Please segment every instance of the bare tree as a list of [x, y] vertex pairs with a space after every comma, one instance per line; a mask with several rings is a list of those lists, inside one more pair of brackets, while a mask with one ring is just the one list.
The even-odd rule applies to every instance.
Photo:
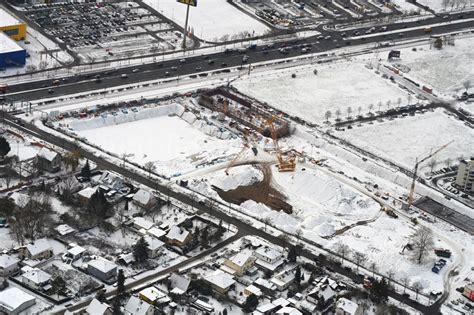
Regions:
[[[390, 109], [391, 104], [391, 100], [387, 100], [386, 105], [388, 110], [389, 109]], [[379, 109], [380, 111], [380, 108]]]
[[407, 99], [407, 105], [410, 105], [412, 99], [412, 95], [410, 94], [408, 94]]
[[400, 106], [402, 102], [402, 98], [400, 96], [397, 100], [397, 107], [401, 107]]
[[413, 233], [410, 237], [412, 242], [414, 246], [414, 259], [418, 264], [422, 264], [423, 259], [426, 255], [433, 247], [433, 237], [432, 232], [429, 228], [425, 227], [421, 227]]
[[355, 263], [357, 267], [357, 273], [359, 268], [362, 264], [367, 258], [368, 257], [364, 254], [359, 252], [354, 252], [353, 254], [353, 258]]
[[415, 291], [416, 295], [416, 300], [418, 299], [418, 295], [421, 290], [423, 289], [423, 285], [419, 282], [415, 282], [413, 285], [413, 291]]
[[347, 118], [349, 118], [351, 116], [352, 112], [352, 107], [348, 106], [350, 107], [347, 107], [346, 112], [347, 110]]
[[271, 217], [265, 217], [265, 219], [264, 217], [262, 221], [264, 224], [264, 229], [266, 233], [267, 230], [267, 225], [271, 225], [271, 224], [273, 221]]
[[341, 261], [343, 261], [345, 258], [346, 254], [348, 254], [350, 250], [349, 246], [348, 245], [341, 242], [338, 242], [336, 245], [336, 251], [339, 255], [341, 257]]
[[151, 161], [149, 161], [144, 164], [144, 169], [148, 172], [148, 176], [151, 177], [151, 173], [156, 171], [156, 165]]
[[340, 109], [337, 109], [335, 113], [337, 118], [336, 120], [340, 120], [340, 118], [339, 118], [341, 114], [341, 113]]
[[390, 269], [387, 273], [387, 277], [389, 284], [390, 286], [391, 284], [391, 283], [394, 278], [395, 274], [394, 270]]
[[430, 168], [430, 172], [432, 173], [434, 168], [435, 167], [437, 163], [436, 159], [432, 158], [431, 158], [428, 163], [428, 164]]
[[329, 110], [328, 109], [325, 113], [326, 122], [328, 122], [329, 118], [331, 118], [332, 114], [333, 113]]
[[375, 262], [371, 262], [370, 265], [370, 270], [372, 271], [373, 277], [375, 277], [375, 273], [377, 270], [377, 266]]
[[372, 109], [373, 111], [374, 105], [372, 104], [370, 104], [368, 108], [369, 108], [369, 113], [371, 113]]
[[358, 115], [360, 116], [361, 115], [362, 107], [360, 104], [358, 107]]
[[449, 168], [450, 167], [452, 163], [452, 159], [448, 157], [445, 161], [446, 166]]
[[[379, 101], [377, 105], [378, 107], [378, 112], [380, 112], [382, 105], [382, 101]], [[388, 100], [387, 102], [388, 106], [390, 104]]]
[[445, 11], [446, 11], [448, 4], [449, 6], [450, 0], [442, 0], [442, 5]]
[[405, 293], [409, 283], [409, 279], [407, 277], [403, 277], [401, 280], [401, 282], [403, 286], [404, 290], [403, 293]]

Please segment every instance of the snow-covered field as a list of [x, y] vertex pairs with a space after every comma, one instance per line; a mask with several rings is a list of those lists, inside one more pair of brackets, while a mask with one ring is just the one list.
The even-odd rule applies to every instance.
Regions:
[[113, 153], [120, 157], [127, 154], [127, 159], [142, 165], [149, 161], [154, 162], [157, 168], [157, 173], [169, 176], [185, 173], [194, 170], [198, 165], [211, 163], [213, 159], [223, 158], [238, 151], [240, 144], [240, 140], [230, 139], [231, 135], [228, 131], [223, 131], [188, 112], [184, 112], [184, 108], [175, 104], [140, 110], [136, 113], [132, 112], [125, 114], [121, 112], [116, 114], [84, 120], [75, 120], [70, 123], [71, 128], [80, 136], [86, 138], [89, 142], [97, 145], [106, 151]]
[[427, 6], [437, 12], [442, 12], [447, 11], [458, 10], [464, 8], [469, 8], [470, 6], [474, 6], [474, 1], [470, 0], [466, 0], [465, 3], [463, 1], [451, 0], [446, 1], [444, 0], [418, 0], [419, 3]]
[[[434, 159], [439, 162], [438, 167], [445, 167], [444, 163], [449, 157], [453, 162], [461, 156], [467, 157], [474, 154], [474, 130], [464, 125], [464, 123], [438, 109], [436, 111], [412, 117], [401, 118], [371, 125], [366, 124], [361, 127], [355, 127], [339, 133], [337, 135], [360, 147], [405, 167], [409, 169], [413, 168], [416, 158], [426, 156], [434, 149], [454, 140], [447, 148], [436, 155]], [[426, 163], [420, 167], [426, 168], [428, 163]]]
[[[346, 116], [347, 108], [351, 107], [353, 114], [357, 114], [359, 106], [363, 107], [361, 113], [366, 113], [371, 104], [375, 105], [380, 101], [385, 104], [389, 99], [393, 104], [400, 98], [405, 99], [407, 94], [395, 85], [375, 74], [373, 70], [368, 69], [360, 62], [343, 62], [324, 65], [319, 65], [298, 70], [297, 72], [293, 69], [280, 71], [275, 73], [261, 75], [240, 80], [233, 85], [242, 92], [256, 98], [262, 102], [266, 102], [271, 106], [292, 115], [297, 116], [311, 122], [319, 123], [325, 121], [325, 112], [331, 109], [333, 119], [338, 108], [341, 112], [342, 116]], [[291, 73], [296, 73], [296, 78], [291, 78]], [[316, 76], [313, 72], [316, 68], [318, 72]]]
[[455, 46], [445, 46], [439, 50], [434, 48], [430, 50], [428, 45], [426, 45], [416, 51], [409, 49], [402, 49], [401, 60], [396, 62], [407, 66], [411, 69], [408, 73], [409, 76], [431, 85], [440, 92], [446, 93], [464, 89], [462, 83], [467, 80], [474, 81], [474, 42], [473, 38], [455, 39]]
[[[188, 27], [194, 31], [194, 35], [202, 39], [210, 41], [222, 41], [224, 36], [228, 36], [228, 40], [245, 32], [255, 36], [264, 34], [269, 28], [257, 20], [252, 18], [239, 10], [230, 4], [225, 0], [208, 0], [204, 1], [198, 1], [197, 7], [190, 7]], [[155, 9], [181, 26], [184, 27], [186, 12], [186, 5], [179, 3], [174, 0], [145, 0], [146, 3]]]

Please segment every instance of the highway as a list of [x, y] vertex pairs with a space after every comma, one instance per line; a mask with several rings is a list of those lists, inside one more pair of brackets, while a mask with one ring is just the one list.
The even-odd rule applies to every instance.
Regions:
[[[206, 203], [195, 202], [192, 196], [179, 192], [171, 190], [168, 185], [161, 184], [147, 177], [132, 171], [85, 150], [79, 147], [74, 143], [44, 131], [29, 123], [24, 123], [23, 127], [14, 123], [14, 117], [7, 113], [3, 113], [0, 117], [3, 117], [4, 123], [19, 129], [26, 133], [55, 145], [69, 151], [79, 149], [83, 157], [92, 161], [101, 169], [107, 169], [117, 173], [138, 183], [159, 191], [164, 194], [181, 202], [195, 208], [203, 213], [207, 213], [220, 219], [224, 222], [229, 223], [237, 227], [239, 236], [248, 235], [253, 235], [258, 236], [274, 244], [287, 248], [293, 245], [286, 240], [272, 235], [261, 229], [215, 209]], [[349, 269], [343, 268], [303, 247], [300, 254], [304, 257], [322, 266], [328, 267], [336, 273], [343, 275], [351, 279], [356, 283], [361, 283], [362, 279], [357, 273]], [[417, 302], [390, 289], [389, 294], [390, 297], [408, 305], [425, 314], [438, 314], [442, 301], [440, 300], [429, 306], [423, 305]], [[151, 276], [156, 278], [190, 263], [188, 259], [177, 266], [172, 266]], [[137, 281], [128, 283], [127, 288], [129, 289], [147, 281], [142, 279]], [[204, 257], [223, 246], [218, 245], [201, 256]], [[84, 307], [83, 302], [75, 306], [70, 308], [76, 310]], [[112, 292], [108, 294], [109, 297], [114, 293]]]
[[[249, 55], [248, 64], [281, 59], [302, 55], [301, 44], [311, 44], [311, 51], [305, 53], [324, 53], [338, 48], [351, 46], [366, 45], [370, 43], [385, 43], [402, 39], [426, 37], [449, 32], [454, 32], [473, 27], [474, 22], [470, 20], [474, 14], [468, 12], [450, 15], [449, 20], [442, 17], [435, 17], [420, 21], [416, 21], [387, 25], [387, 30], [382, 33], [374, 33], [363, 36], [370, 27], [354, 28], [347, 30], [339, 30], [319, 28], [321, 35], [311, 37], [303, 39], [281, 42], [270, 47], [266, 45], [261, 45], [243, 52], [236, 51], [228, 52], [220, 52], [187, 58], [183, 60], [170, 60], [148, 64], [114, 69], [102, 70], [94, 73], [80, 74], [68, 77], [57, 86], [53, 85], [53, 79], [49, 79], [11, 85], [7, 94], [8, 99], [15, 101], [31, 101], [77, 93], [109, 88], [127, 84], [134, 84], [146, 81], [167, 78], [173, 78], [191, 75], [201, 72], [228, 71], [230, 67], [247, 66], [242, 61], [243, 55]], [[451, 24], [433, 26], [430, 34], [425, 33], [424, 27], [452, 20]], [[345, 39], [355, 35], [356, 30], [361, 34], [353, 39]], [[286, 53], [279, 52], [282, 47], [286, 47]], [[100, 82], [95, 78], [100, 76]], [[376, 29], [380, 31], [380, 25]], [[121, 75], [127, 75], [126, 79]]]

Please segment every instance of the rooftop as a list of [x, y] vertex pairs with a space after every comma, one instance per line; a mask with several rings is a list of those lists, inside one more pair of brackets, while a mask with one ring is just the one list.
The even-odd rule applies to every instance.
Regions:
[[172, 240], [176, 240], [180, 242], [184, 242], [188, 236], [189, 234], [189, 232], [183, 228], [180, 227], [175, 225], [171, 227], [167, 235], [167, 238]]
[[35, 256], [49, 250], [52, 250], [52, 248], [48, 240], [43, 238], [44, 239], [39, 239], [35, 241], [31, 244], [28, 244], [26, 247], [31, 256]]
[[1, 305], [5, 308], [11, 311], [15, 310], [23, 304], [32, 300], [34, 301], [35, 299], [34, 297], [28, 294], [22, 290], [18, 288], [14, 287], [12, 287], [0, 292], [0, 305]]
[[[25, 49], [20, 46], [13, 40], [7, 36], [7, 35], [0, 31], [0, 53], [6, 53], [19, 51], [23, 51]], [[0, 23], [2, 23], [2, 19], [0, 16]]]
[[250, 259], [252, 258], [252, 253], [247, 251], [243, 251], [238, 253], [229, 259], [231, 261], [238, 266], [241, 267]]
[[216, 271], [204, 277], [205, 280], [210, 283], [220, 288], [225, 289], [229, 288], [229, 287], [235, 283], [235, 281], [232, 276], [226, 273], [219, 270]]
[[164, 246], [164, 242], [161, 241], [156, 238], [146, 235], [144, 238], [145, 240], [148, 244], [148, 248], [153, 251], [160, 248]]
[[89, 262], [88, 265], [104, 273], [106, 273], [112, 270], [118, 266], [116, 265], [108, 260], [107, 260], [103, 258], [99, 258]]
[[336, 306], [337, 307], [335, 308], [340, 309], [349, 314], [356, 314], [356, 312], [358, 308], [358, 304], [346, 298], [341, 298], [337, 301]]
[[58, 153], [49, 149], [45, 147], [42, 147], [38, 153], [37, 156], [38, 156], [45, 159], [46, 160], [51, 162], [52, 161], [58, 156]]
[[42, 284], [49, 281], [52, 277], [51, 275], [39, 269], [35, 268], [34, 268], [22, 274], [22, 277], [38, 285]]
[[109, 307], [110, 309], [110, 306], [104, 303], [102, 303], [96, 299], [94, 298], [86, 309], [85, 313], [86, 312], [88, 314], [95, 315], [104, 314]]
[[19, 261], [18, 259], [9, 255], [0, 255], [0, 268], [7, 268], [13, 265], [18, 263]]
[[154, 223], [145, 219], [142, 217], [135, 217], [134, 220], [134, 225], [136, 225], [143, 229], [147, 230], [153, 227], [154, 225]]
[[22, 23], [17, 19], [8, 12], [7, 11], [0, 7], [0, 27], [15, 25]]
[[135, 296], [131, 296], [124, 308], [125, 310], [125, 314], [136, 315], [146, 315], [152, 306], [146, 302], [142, 301], [142, 300]]

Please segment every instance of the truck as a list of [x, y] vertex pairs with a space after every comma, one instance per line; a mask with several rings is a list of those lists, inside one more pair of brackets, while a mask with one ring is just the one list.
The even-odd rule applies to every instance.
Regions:
[[440, 257], [450, 258], [451, 256], [451, 251], [448, 249], [441, 248], [437, 248], [435, 249], [434, 250], [435, 254]]
[[0, 93], [1, 93], [5, 94], [8, 90], [8, 85], [6, 84], [0, 84]]
[[427, 86], [423, 86], [422, 89], [424, 91], [431, 94], [433, 90], [433, 89]]

